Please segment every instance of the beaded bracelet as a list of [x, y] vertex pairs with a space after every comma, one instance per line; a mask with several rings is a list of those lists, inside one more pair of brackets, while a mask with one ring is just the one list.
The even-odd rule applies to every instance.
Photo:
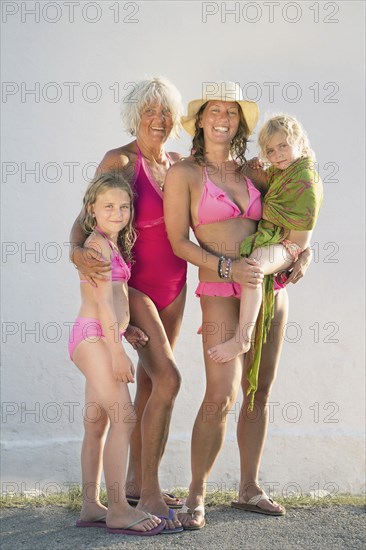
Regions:
[[218, 276], [222, 279], [224, 278], [224, 274], [222, 270], [222, 265], [226, 258], [224, 257], [226, 256], [220, 256], [218, 263], [217, 272], [218, 272]]
[[226, 258], [226, 263], [224, 275], [223, 279], [228, 279], [231, 269], [232, 260], [229, 257], [227, 260]]
[[[218, 274], [221, 279], [227, 279], [232, 278], [232, 261], [230, 258], [226, 258], [222, 255], [219, 259], [218, 266]], [[224, 260], [226, 262], [225, 269], [224, 271], [222, 268]]]
[[229, 272], [228, 277], [232, 283], [233, 282], [234, 282], [232, 270], [232, 263], [231, 263], [229, 268]]

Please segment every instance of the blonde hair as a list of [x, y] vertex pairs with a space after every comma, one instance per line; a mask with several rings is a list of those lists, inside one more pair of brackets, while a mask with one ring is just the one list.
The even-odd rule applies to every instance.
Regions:
[[92, 213], [91, 207], [95, 204], [98, 196], [109, 189], [119, 189], [126, 192], [130, 199], [130, 207], [131, 215], [128, 224], [119, 232], [117, 242], [120, 249], [125, 259], [131, 260], [131, 251], [137, 237], [136, 233], [133, 226], [134, 216], [134, 209], [133, 202], [134, 196], [131, 188], [129, 184], [122, 176], [109, 173], [103, 173], [94, 177], [88, 186], [83, 199], [83, 206], [80, 218], [80, 225], [87, 234], [91, 234], [96, 226], [96, 220]]
[[287, 142], [291, 145], [300, 145], [300, 156], [315, 159], [315, 155], [310, 146], [307, 134], [300, 123], [293, 116], [281, 114], [271, 118], [264, 124], [259, 133], [258, 140], [260, 151], [260, 158], [265, 161], [267, 160], [266, 153], [266, 148], [273, 135], [278, 132], [283, 132], [286, 136]]
[[178, 137], [181, 126], [180, 120], [183, 113], [182, 99], [180, 94], [176, 87], [167, 79], [161, 76], [157, 76], [152, 78], [135, 83], [128, 83], [133, 87], [132, 91], [126, 94], [121, 103], [121, 112], [122, 120], [126, 130], [133, 136], [137, 135], [141, 120], [141, 113], [145, 107], [153, 104], [157, 104], [169, 109], [172, 117], [173, 126], [171, 133], [171, 137]]

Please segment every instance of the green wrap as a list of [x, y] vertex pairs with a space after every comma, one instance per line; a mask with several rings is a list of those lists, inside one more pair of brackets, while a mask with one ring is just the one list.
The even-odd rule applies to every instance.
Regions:
[[[315, 169], [313, 160], [309, 158], [301, 158], [284, 170], [277, 169], [272, 166], [267, 170], [269, 187], [263, 202], [263, 216], [258, 225], [258, 229], [255, 234], [248, 237], [241, 243], [240, 252], [241, 256], [248, 256], [257, 248], [281, 243], [287, 237], [290, 230], [306, 231], [314, 228], [323, 199], [323, 188], [321, 180]], [[266, 339], [274, 313], [274, 275], [264, 276], [262, 305], [256, 322], [254, 342], [251, 351], [251, 362], [247, 370], [248, 388], [247, 393], [250, 397], [249, 410], [253, 410], [254, 400], [254, 395], [257, 389], [262, 346]]]

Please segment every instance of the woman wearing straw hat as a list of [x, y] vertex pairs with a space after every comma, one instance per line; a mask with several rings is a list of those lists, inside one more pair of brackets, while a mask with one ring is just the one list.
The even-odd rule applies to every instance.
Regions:
[[[244, 258], [238, 260], [240, 244], [244, 238], [254, 233], [261, 214], [261, 194], [242, 171], [247, 140], [258, 120], [259, 110], [254, 102], [244, 101], [240, 87], [231, 81], [208, 86], [200, 99], [189, 102], [187, 116], [183, 118], [183, 128], [193, 136], [192, 156], [174, 165], [168, 172], [165, 184], [164, 206], [166, 227], [175, 254], [199, 267], [199, 284], [195, 294], [200, 298], [202, 313], [202, 339], [206, 372], [206, 391], [194, 425], [192, 437], [192, 479], [186, 504], [179, 517], [185, 529], [200, 529], [205, 525], [204, 510], [205, 487], [209, 473], [223, 444], [226, 425], [226, 416], [236, 399], [240, 385], [246, 397], [247, 382], [243, 372], [243, 358], [237, 357], [223, 365], [214, 362], [207, 353], [208, 349], [232, 336], [238, 323], [241, 288], [243, 284], [256, 286], [262, 283], [263, 273], [255, 261]], [[266, 403], [275, 377], [282, 345], [282, 331], [287, 319], [288, 298], [284, 289], [276, 296], [275, 317], [267, 343], [263, 348], [258, 387], [255, 398], [254, 410], [250, 412], [245, 398], [239, 419], [237, 432], [241, 466], [241, 479], [238, 502], [232, 502], [233, 507], [272, 515], [284, 515], [285, 509], [267, 497], [258, 482], [258, 473], [268, 422]], [[302, 277], [309, 263], [310, 251], [306, 250], [295, 265], [291, 280], [297, 280]], [[189, 239], [189, 226], [193, 227], [198, 245]]]

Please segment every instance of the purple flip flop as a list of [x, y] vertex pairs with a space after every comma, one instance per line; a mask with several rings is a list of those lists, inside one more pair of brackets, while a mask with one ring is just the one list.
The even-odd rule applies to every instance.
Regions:
[[[183, 531], [183, 526], [176, 526], [178, 527], [164, 529], [161, 533], [162, 535], [165, 534], [169, 534], [178, 533]], [[156, 516], [163, 520], [173, 520], [174, 518], [174, 509], [169, 508], [169, 516]]]
[[75, 525], [77, 526], [75, 527], [87, 527], [102, 528], [106, 528], [106, 516], [102, 517], [97, 520], [91, 521], [77, 520]]
[[123, 528], [113, 528], [107, 527], [107, 532], [113, 534], [117, 534], [139, 536], [151, 536], [156, 535], [162, 532], [165, 526], [165, 522], [163, 519], [158, 526], [148, 531], [138, 531], [130, 528], [150, 518], [152, 514], [146, 514], [146, 517], [141, 519], [134, 522], [128, 526]]

